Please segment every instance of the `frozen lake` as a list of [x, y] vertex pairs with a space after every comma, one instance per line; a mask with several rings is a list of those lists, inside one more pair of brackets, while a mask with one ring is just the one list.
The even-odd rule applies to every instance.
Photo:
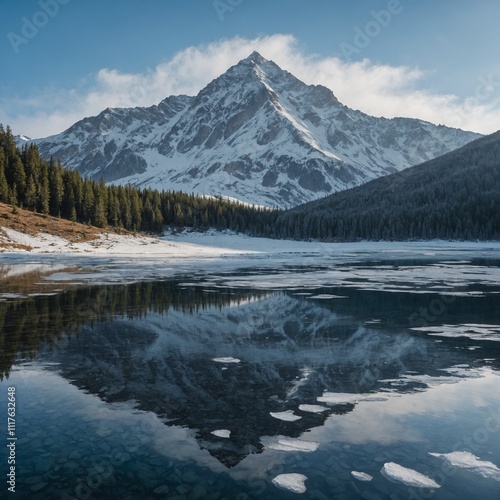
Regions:
[[[73, 498], [272, 499], [282, 498], [365, 499], [499, 499], [500, 491], [500, 263], [497, 245], [415, 245], [365, 244], [303, 249], [293, 252], [241, 254], [241, 247], [230, 257], [208, 259], [204, 262], [163, 260], [156, 257], [57, 255], [3, 255], [0, 265], [1, 405], [5, 409], [9, 386], [16, 389], [16, 491], [21, 499]], [[2, 470], [6, 469], [8, 449], [3, 446]]]

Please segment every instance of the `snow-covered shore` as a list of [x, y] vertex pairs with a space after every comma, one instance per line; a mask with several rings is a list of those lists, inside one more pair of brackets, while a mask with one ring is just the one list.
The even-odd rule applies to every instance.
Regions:
[[[500, 252], [500, 242], [461, 242], [439, 241], [409, 242], [371, 242], [337, 243], [312, 242], [255, 238], [235, 233], [211, 231], [205, 233], [193, 232], [184, 232], [176, 234], [167, 234], [163, 237], [120, 235], [109, 233], [102, 234], [99, 238], [90, 241], [74, 243], [60, 237], [48, 234], [39, 234], [35, 236], [19, 232], [12, 229], [2, 228], [6, 236], [0, 235], [0, 240], [6, 247], [2, 259], [13, 253], [18, 254], [26, 253], [37, 254], [73, 254], [118, 256], [122, 255], [142, 257], [167, 257], [183, 260], [197, 258], [219, 258], [250, 255], [266, 257], [291, 256], [299, 254], [322, 257], [332, 254], [347, 255], [352, 252], [387, 253], [395, 252], [427, 254], [469, 251]], [[19, 250], [13, 245], [24, 245], [32, 250]]]

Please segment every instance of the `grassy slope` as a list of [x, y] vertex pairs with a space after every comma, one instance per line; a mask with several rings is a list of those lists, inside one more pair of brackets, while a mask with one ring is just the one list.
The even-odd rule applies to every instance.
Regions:
[[[19, 208], [14, 209], [12, 205], [0, 203], [0, 235], [6, 237], [6, 233], [2, 229], [6, 228], [30, 235], [36, 235], [42, 233], [53, 235], [67, 240], [73, 243], [90, 241], [98, 238], [100, 234], [112, 232], [123, 234], [128, 234], [126, 231], [113, 228], [102, 229], [61, 219], [47, 215], [39, 214]], [[22, 245], [11, 244], [0, 240], [0, 249], [9, 247], [29, 250], [29, 248]]]

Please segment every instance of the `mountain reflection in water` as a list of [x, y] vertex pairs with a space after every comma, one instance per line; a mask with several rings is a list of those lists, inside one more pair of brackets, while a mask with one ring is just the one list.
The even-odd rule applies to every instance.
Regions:
[[[409, 328], [408, 319], [412, 312], [429, 304], [433, 294], [411, 294], [349, 288], [325, 288], [314, 290], [314, 298], [296, 291], [259, 291], [226, 287], [207, 288], [179, 279], [123, 285], [78, 288], [47, 296], [37, 296], [0, 303], [0, 317], [3, 351], [1, 359], [3, 377], [8, 374], [19, 355], [45, 363], [80, 389], [96, 395], [106, 402], [132, 402], [137, 409], [153, 412], [169, 426], [181, 426], [196, 430], [197, 443], [227, 467], [233, 467], [250, 454], [262, 453], [267, 436], [299, 437], [309, 430], [323, 425], [329, 416], [350, 413], [360, 400], [380, 400], [397, 394], [424, 390], [429, 384], [467, 376], [456, 366], [499, 369], [499, 343], [487, 342], [489, 361], [478, 359], [475, 341], [465, 338], [446, 338], [441, 341]], [[498, 323], [498, 313], [490, 296], [480, 297], [460, 297], [449, 305], [441, 320], [457, 317], [468, 323]], [[230, 431], [229, 437], [219, 437], [217, 430]]]

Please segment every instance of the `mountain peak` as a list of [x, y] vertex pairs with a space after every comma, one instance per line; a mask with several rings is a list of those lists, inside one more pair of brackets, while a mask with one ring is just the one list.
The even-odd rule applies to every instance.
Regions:
[[246, 71], [253, 70], [257, 67], [263, 68], [264, 67], [274, 67], [278, 68], [278, 66], [273, 62], [264, 58], [259, 52], [253, 51], [250, 55], [245, 58], [241, 60], [235, 65], [233, 67], [240, 71]]
[[265, 59], [257, 50], [253, 52], [212, 81], [195, 96], [170, 96], [154, 107], [106, 110], [99, 116], [82, 120], [59, 136], [37, 141], [41, 154], [49, 158], [52, 154], [70, 167], [79, 169], [81, 173], [110, 181], [171, 189], [181, 189], [204, 194], [219, 194], [262, 205], [293, 205], [360, 184], [376, 177], [400, 170], [447, 152], [474, 139], [477, 135], [444, 128], [437, 128], [428, 123], [409, 119], [392, 120], [372, 118], [341, 105], [328, 87], [306, 84], [271, 60]]
[[275, 90], [286, 87], [291, 88], [298, 88], [306, 85], [290, 73], [279, 66], [273, 61], [265, 58], [257, 51], [253, 51], [250, 55], [240, 61], [235, 65], [228, 69], [228, 71], [222, 75], [221, 80], [232, 83], [234, 80], [252, 82], [259, 81]]
[[259, 52], [255, 51], [254, 51], [243, 61], [248, 61], [256, 63], [268, 62], [268, 60], [263, 57]]
[[258, 51], [253, 51], [251, 54], [234, 65], [230, 67], [227, 71], [212, 81], [201, 92], [201, 94], [212, 94], [216, 88], [222, 88], [226, 91], [235, 85], [239, 85], [243, 82], [254, 84], [257, 82], [274, 78], [283, 82], [287, 80], [286, 73], [277, 65], [272, 61], [265, 59]]

